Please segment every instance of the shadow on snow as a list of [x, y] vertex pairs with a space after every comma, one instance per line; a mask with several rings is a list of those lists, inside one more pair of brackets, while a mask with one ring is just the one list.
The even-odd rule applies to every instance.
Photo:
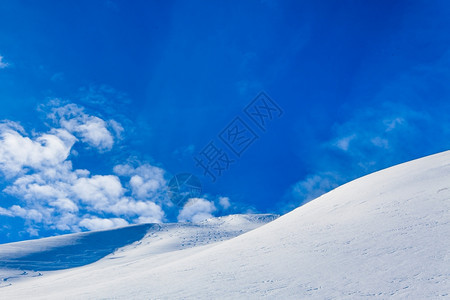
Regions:
[[[157, 230], [161, 227], [157, 224], [141, 224], [143, 225], [132, 226], [110, 230], [84, 233], [71, 235], [73, 238], [68, 239], [66, 237], [61, 244], [56, 244], [45, 249], [45, 240], [63, 238], [63, 236], [25, 242], [1, 245], [0, 248], [0, 268], [40, 271], [47, 271], [58, 270], [77, 267], [89, 264], [95, 262], [112, 253], [117, 249], [142, 239], [151, 227]], [[2, 246], [8, 247], [9, 245], [14, 253], [8, 253], [6, 260], [1, 258], [1, 250]], [[35, 248], [34, 252], [29, 253], [30, 245]], [[21, 253], [21, 248], [29, 250]]]

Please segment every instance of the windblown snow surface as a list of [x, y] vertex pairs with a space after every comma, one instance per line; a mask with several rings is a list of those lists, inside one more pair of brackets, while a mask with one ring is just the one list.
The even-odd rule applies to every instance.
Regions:
[[[344, 185], [269, 223], [258, 227], [274, 216], [240, 215], [211, 219], [201, 224], [141, 225], [108, 231], [72, 235], [27, 242], [0, 245], [0, 266], [11, 279], [4, 281], [0, 290], [0, 299], [225, 299], [259, 298], [294, 299], [357, 299], [366, 297], [408, 299], [445, 299], [450, 297], [450, 152], [444, 152], [377, 172]], [[115, 247], [120, 247], [111, 254], [105, 255]]]

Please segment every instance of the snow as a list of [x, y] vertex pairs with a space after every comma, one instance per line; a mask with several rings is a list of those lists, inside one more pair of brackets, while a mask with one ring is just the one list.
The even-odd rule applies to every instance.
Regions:
[[103, 258], [110, 260], [123, 259], [130, 256], [132, 261], [138, 257], [146, 258], [153, 255], [178, 251], [190, 248], [209, 245], [232, 238], [276, 219], [279, 215], [267, 214], [251, 214], [247, 215], [232, 215], [224, 217], [213, 218], [197, 223], [151, 224], [145, 224], [130, 226], [108, 230], [97, 231], [59, 236], [47, 238], [0, 245], [0, 287], [9, 286], [18, 281], [30, 277], [41, 276], [48, 273], [42, 271], [54, 271], [83, 266], [97, 261]]
[[[201, 224], [174, 224], [148, 228], [143, 239], [136, 233], [132, 239], [137, 240], [92, 263], [51, 271], [33, 270], [42, 274], [32, 272], [17, 276], [21, 279], [9, 280], [12, 284], [0, 288], [1, 299], [183, 299], [206, 298], [234, 299], [238, 298], [321, 299], [353, 299], [362, 297], [429, 299], [450, 298], [450, 152], [444, 152], [380, 171], [348, 183], [269, 223], [261, 225], [274, 218], [270, 216], [231, 216], [219, 219], [211, 219]], [[25, 242], [0, 246], [0, 261], [19, 259], [27, 255], [13, 256], [11, 251], [20, 243], [20, 253], [30, 251]], [[41, 248], [56, 252], [55, 245], [64, 249], [70, 242], [61, 240], [61, 245], [53, 239], [41, 240]], [[104, 245], [87, 243], [82, 249], [100, 250]], [[14, 270], [7, 263], [1, 262], [6, 275]], [[80, 241], [76, 234], [72, 238]]]

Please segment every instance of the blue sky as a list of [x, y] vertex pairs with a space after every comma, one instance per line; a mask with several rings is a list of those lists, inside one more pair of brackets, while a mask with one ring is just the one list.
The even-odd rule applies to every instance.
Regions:
[[[146, 222], [193, 221], [213, 215], [252, 212], [284, 213], [345, 182], [385, 167], [445, 150], [449, 148], [450, 42], [450, 5], [444, 1], [141, 1], [1, 1], [0, 6], [0, 120], [0, 185], [0, 243], [72, 232]], [[165, 187], [174, 174], [193, 173], [201, 180], [204, 194], [180, 210], [168, 201]], [[211, 141], [233, 162], [214, 182], [195, 161]], [[244, 110], [263, 90], [282, 111], [267, 119], [265, 131], [251, 120]], [[257, 138], [237, 157], [223, 142], [219, 134], [239, 127], [251, 129]]]

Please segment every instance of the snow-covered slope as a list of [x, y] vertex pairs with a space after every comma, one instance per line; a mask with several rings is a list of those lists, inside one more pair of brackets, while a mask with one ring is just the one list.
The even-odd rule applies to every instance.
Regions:
[[[450, 152], [445, 152], [381, 171], [351, 182], [265, 225], [226, 241], [169, 252], [164, 249], [165, 236], [160, 240], [154, 237], [153, 242], [160, 241], [162, 245], [151, 250], [152, 242], [146, 243], [144, 238], [141, 245], [132, 244], [94, 263], [76, 268], [47, 272], [42, 276], [22, 280], [0, 289], [0, 298], [11, 299], [87, 299], [91, 298], [138, 299], [200, 298], [209, 299], [261, 298], [294, 299], [310, 298], [317, 299], [357, 299], [369, 296], [385, 298], [436, 299], [450, 298]], [[212, 235], [207, 234], [200, 238], [203, 242]]]
[[46, 275], [48, 271], [62, 270], [70, 268], [79, 267], [95, 262], [103, 258], [110, 260], [122, 259], [126, 256], [134, 260], [138, 257], [146, 258], [159, 254], [183, 250], [195, 247], [206, 246], [235, 237], [276, 219], [279, 215], [267, 214], [250, 214], [246, 215], [233, 215], [209, 219], [199, 223], [147, 224], [129, 226], [115, 229], [73, 234], [0, 245], [0, 287], [9, 286], [18, 281], [26, 278]]

